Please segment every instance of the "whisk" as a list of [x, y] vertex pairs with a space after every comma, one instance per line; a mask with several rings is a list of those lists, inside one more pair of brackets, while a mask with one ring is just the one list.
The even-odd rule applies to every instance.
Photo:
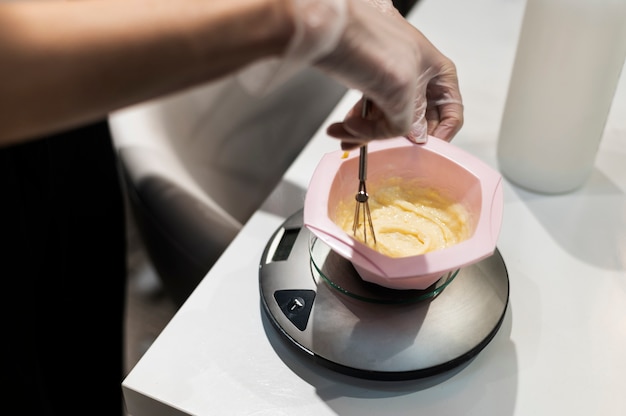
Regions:
[[[356, 237], [360, 222], [362, 222], [363, 226], [363, 241], [367, 246], [367, 240], [368, 230], [372, 237], [374, 244], [376, 244], [376, 239], [368, 201], [369, 197], [366, 189], [367, 165], [367, 145], [360, 146], [359, 167], [358, 177], [359, 179], [359, 186], [358, 191], [355, 197], [356, 201], [355, 211], [353, 223], [353, 233]], [[361, 115], [364, 119], [369, 111], [370, 101], [364, 96]]]

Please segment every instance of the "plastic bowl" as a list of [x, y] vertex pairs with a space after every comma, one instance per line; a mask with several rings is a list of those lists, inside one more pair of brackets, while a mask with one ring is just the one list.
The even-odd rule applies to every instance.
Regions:
[[417, 255], [405, 257], [389, 257], [367, 246], [339, 227], [334, 220], [339, 203], [355, 195], [358, 189], [358, 168], [359, 150], [353, 150], [345, 158], [345, 152], [338, 151], [325, 154], [313, 173], [305, 198], [303, 217], [304, 226], [332, 250], [352, 263], [357, 272], [363, 280], [393, 289], [426, 289], [439, 280], [445, 274], [487, 258], [494, 253], [501, 226], [503, 205], [502, 176], [479, 159], [448, 142], [430, 136], [426, 144], [417, 145], [403, 138], [374, 141], [368, 145], [368, 161], [367, 182], [369, 186], [390, 176], [404, 178], [414, 183], [417, 179], [426, 186], [436, 189], [454, 201], [462, 203], [469, 214], [470, 237], [449, 247]]

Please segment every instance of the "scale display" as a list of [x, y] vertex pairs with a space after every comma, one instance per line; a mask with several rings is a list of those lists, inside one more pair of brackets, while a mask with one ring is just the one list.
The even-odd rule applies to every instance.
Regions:
[[451, 370], [473, 358], [490, 342], [500, 327], [508, 305], [509, 291], [508, 274], [503, 260], [498, 250], [491, 257], [443, 276], [438, 282], [424, 290], [398, 290], [386, 288], [364, 281], [359, 277], [349, 261], [335, 253], [303, 226], [301, 209], [285, 221], [276, 231], [266, 246], [260, 263], [259, 282], [264, 310], [281, 335], [311, 358], [323, 365], [341, 373], [363, 378], [381, 380], [403, 380], [427, 377]]

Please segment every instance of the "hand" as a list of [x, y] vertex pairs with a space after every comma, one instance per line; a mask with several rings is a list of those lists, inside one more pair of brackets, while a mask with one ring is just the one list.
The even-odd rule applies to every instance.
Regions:
[[342, 80], [349, 86], [363, 92], [373, 103], [366, 118], [361, 115], [362, 102], [357, 102], [342, 122], [333, 124], [328, 129], [328, 134], [342, 140], [342, 148], [347, 149], [356, 147], [370, 140], [399, 136], [405, 136], [416, 143], [425, 142], [428, 134], [450, 141], [463, 125], [463, 107], [455, 65], [432, 45], [423, 34], [404, 19], [388, 0], [348, 0], [347, 20], [345, 29], [336, 47], [327, 55], [318, 60], [316, 65]]
[[425, 142], [428, 134], [450, 141], [463, 125], [463, 107], [454, 63], [434, 47], [423, 34], [402, 17], [390, 0], [291, 0], [294, 31], [288, 46], [280, 58], [261, 62], [240, 74], [241, 83], [251, 92], [260, 93], [270, 90], [306, 66], [313, 64], [349, 87], [360, 90], [372, 103], [366, 119], [361, 116], [362, 102], [357, 102], [342, 121], [329, 126], [328, 134], [342, 140], [343, 149], [356, 147], [370, 140], [404, 136], [417, 143]]

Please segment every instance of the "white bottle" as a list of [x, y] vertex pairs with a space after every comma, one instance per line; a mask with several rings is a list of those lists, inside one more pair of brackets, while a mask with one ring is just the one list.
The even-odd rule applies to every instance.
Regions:
[[529, 190], [544, 193], [565, 193], [579, 188], [590, 175], [626, 55], [626, 0], [527, 0], [525, 12], [500, 130], [497, 151], [500, 170], [509, 180]]

